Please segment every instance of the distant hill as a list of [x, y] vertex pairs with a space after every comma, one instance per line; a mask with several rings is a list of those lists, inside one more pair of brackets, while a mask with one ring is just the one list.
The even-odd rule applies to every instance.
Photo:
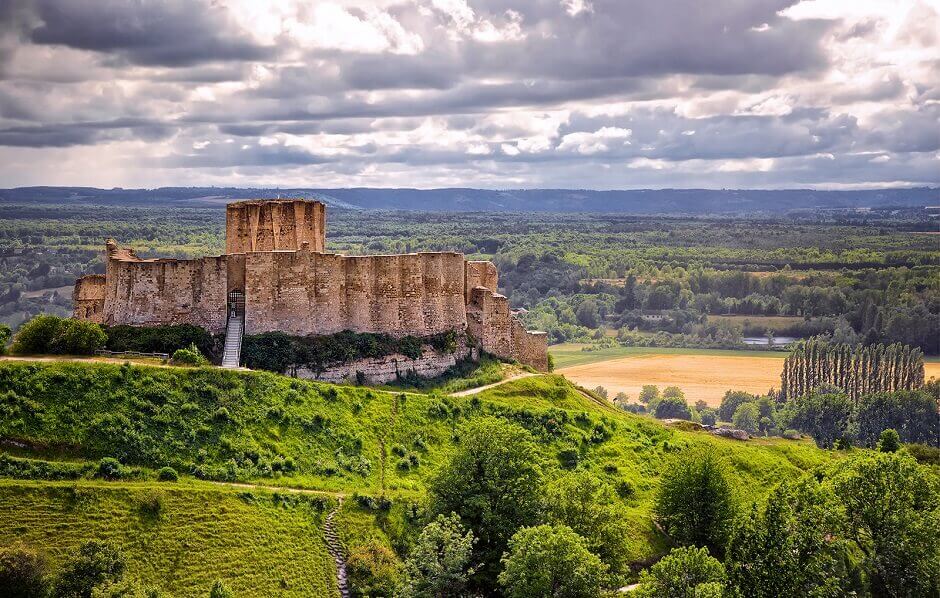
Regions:
[[395, 188], [391, 189], [369, 188], [328, 189], [296, 188], [273, 189], [214, 187], [166, 187], [154, 189], [101, 189], [89, 187], [24, 187], [0, 190], [0, 201], [63, 203], [67, 202], [130, 205], [220, 206], [233, 199], [289, 197], [317, 198], [336, 208], [439, 211], [571, 212], [657, 214], [737, 214], [782, 213], [794, 210], [819, 209], [845, 209], [940, 206], [940, 188], [927, 188], [826, 191], [806, 189], [780, 190], [719, 190], [697, 189], [623, 190], [606, 191], [559, 189], [488, 190], [467, 188], [419, 189]]

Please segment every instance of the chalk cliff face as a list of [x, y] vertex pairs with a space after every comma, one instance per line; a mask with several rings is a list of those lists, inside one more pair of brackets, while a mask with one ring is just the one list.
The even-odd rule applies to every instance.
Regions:
[[226, 255], [188, 260], [138, 258], [132, 250], [107, 241], [107, 274], [81, 277], [74, 288], [75, 317], [110, 325], [141, 325], [194, 324], [215, 333], [225, 331], [231, 293], [238, 293], [244, 302], [245, 334], [279, 331], [294, 335], [330, 334], [346, 330], [405, 336], [426, 336], [452, 330], [470, 332], [483, 350], [507, 359], [514, 359], [542, 370], [547, 369], [547, 351], [545, 334], [527, 332], [509, 312], [508, 299], [495, 293], [499, 273], [491, 262], [466, 261], [461, 253], [447, 252], [394, 255], [346, 256], [325, 252], [325, 211], [322, 203], [302, 200], [240, 201], [227, 207]]

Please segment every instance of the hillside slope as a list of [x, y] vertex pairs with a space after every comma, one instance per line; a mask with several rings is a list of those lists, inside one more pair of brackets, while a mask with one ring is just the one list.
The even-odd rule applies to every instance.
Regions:
[[[241, 518], [236, 490], [207, 492], [194, 477], [319, 489], [347, 495], [340, 517], [341, 534], [349, 548], [373, 540], [394, 548], [403, 545], [430, 476], [459, 442], [461, 425], [474, 418], [491, 415], [519, 423], [535, 437], [544, 469], [551, 475], [571, 466], [589, 469], [620, 488], [630, 525], [629, 559], [641, 563], [665, 549], [650, 520], [651, 501], [666, 462], [682, 449], [700, 447], [726, 456], [742, 498], [755, 497], [782, 479], [793, 477], [833, 456], [805, 441], [757, 440], [743, 443], [665, 426], [658, 421], [626, 413], [586, 396], [560, 376], [544, 375], [520, 379], [465, 397], [394, 393], [356, 387], [337, 387], [265, 373], [102, 364], [0, 362], [0, 448], [20, 458], [81, 462], [109, 456], [145, 468], [138, 477], [153, 479], [152, 469], [170, 465], [186, 476], [183, 482], [167, 485], [170, 520], [185, 522], [194, 532], [228, 545], [252, 544], [268, 557], [239, 553], [240, 561], [263, 562], [283, 549], [275, 542], [230, 536], [226, 525], [211, 530], [198, 513], [198, 504]], [[135, 547], [132, 559], [144, 578], [155, 579], [174, 570], [152, 553], [159, 542], [171, 542], [171, 536], [141, 536], [134, 531], [146, 526], [131, 515], [133, 500], [125, 482], [82, 481], [66, 483], [5, 481], [0, 489], [4, 518], [30, 530], [28, 539], [59, 554], [79, 536], [107, 531]], [[287, 526], [295, 536], [305, 530], [307, 538], [298, 550], [311, 551], [321, 571], [327, 569], [317, 522], [322, 512], [295, 504], [306, 516], [275, 510], [279, 517], [256, 513], [261, 528]], [[53, 532], [77, 521], [64, 498], [54, 498], [71, 487], [90, 488], [107, 517], [80, 526], [68, 537]], [[249, 586], [257, 566], [230, 572]], [[295, 574], [270, 564], [272, 574], [285, 575], [291, 588]], [[329, 574], [320, 572], [313, 577], [330, 584]], [[0, 546], [15, 538], [0, 532]], [[368, 498], [384, 495], [391, 501]]]

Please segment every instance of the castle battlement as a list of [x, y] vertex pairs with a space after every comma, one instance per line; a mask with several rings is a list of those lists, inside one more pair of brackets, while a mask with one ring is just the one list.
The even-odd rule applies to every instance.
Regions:
[[547, 369], [547, 348], [544, 334], [527, 332], [509, 311], [508, 299], [496, 293], [498, 274], [495, 265], [487, 261], [467, 261], [460, 252], [426, 252], [390, 255], [348, 256], [325, 252], [325, 206], [320, 202], [304, 200], [245, 200], [226, 206], [226, 254], [187, 260], [161, 258], [143, 259], [110, 239], [106, 244], [106, 274], [81, 277], [74, 288], [75, 317], [110, 325], [124, 324], [141, 326], [193, 324], [214, 333], [224, 331], [232, 302], [243, 305], [245, 334], [278, 331], [300, 336], [330, 334], [345, 330], [422, 337], [449, 331], [468, 331], [486, 351], [503, 358], [514, 359], [542, 370]]

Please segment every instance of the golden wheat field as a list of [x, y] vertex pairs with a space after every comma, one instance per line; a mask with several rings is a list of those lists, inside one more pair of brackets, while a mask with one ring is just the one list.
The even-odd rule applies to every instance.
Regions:
[[[723, 395], [728, 389], [742, 390], [754, 393], [765, 393], [771, 388], [779, 388], [784, 358], [763, 356], [717, 355], [650, 354], [608, 360], [562, 368], [557, 371], [576, 383], [588, 388], [602, 386], [607, 389], [612, 399], [618, 392], [624, 392], [635, 402], [643, 385], [678, 386], [683, 390], [690, 403], [701, 400], [712, 406], [718, 406]], [[930, 362], [925, 364], [926, 378], [940, 377], [940, 363]]]

